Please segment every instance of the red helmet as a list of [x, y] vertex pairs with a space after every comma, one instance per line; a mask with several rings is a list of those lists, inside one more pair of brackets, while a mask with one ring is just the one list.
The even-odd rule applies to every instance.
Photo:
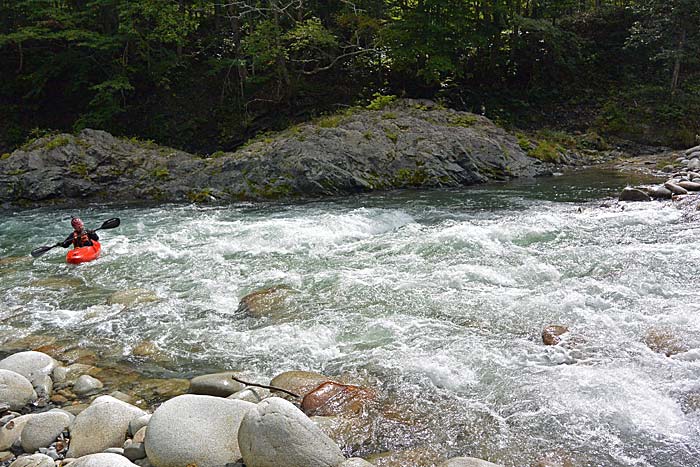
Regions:
[[71, 224], [75, 231], [76, 230], [82, 230], [84, 226], [83, 222], [80, 218], [74, 217], [72, 217], [71, 222]]

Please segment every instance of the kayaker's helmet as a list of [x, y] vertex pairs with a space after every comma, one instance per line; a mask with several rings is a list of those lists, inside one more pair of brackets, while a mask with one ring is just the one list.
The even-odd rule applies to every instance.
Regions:
[[84, 228], [84, 224], [82, 220], [80, 218], [76, 217], [72, 217], [71, 220], [71, 224], [74, 229], [74, 230], [79, 231], [83, 229]]

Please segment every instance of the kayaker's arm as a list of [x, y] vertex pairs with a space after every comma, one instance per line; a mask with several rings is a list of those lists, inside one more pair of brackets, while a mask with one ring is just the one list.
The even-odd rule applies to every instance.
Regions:
[[87, 230], [88, 238], [92, 240], [99, 241], [99, 237], [98, 236], [94, 230]]
[[64, 241], [59, 244], [64, 248], [67, 248], [72, 245], [73, 241], [73, 234], [71, 233]]

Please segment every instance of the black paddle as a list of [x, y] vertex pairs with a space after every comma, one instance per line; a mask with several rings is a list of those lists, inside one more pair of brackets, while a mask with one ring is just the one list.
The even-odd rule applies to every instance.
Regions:
[[[56, 244], [51, 246], [43, 246], [35, 249], [31, 252], [31, 256], [35, 258], [40, 256], [52, 249], [58, 246], [61, 246], [63, 242], [60, 242]], [[93, 231], [104, 229], [110, 229], [118, 227], [120, 224], [120, 218], [112, 218], [107, 220], [98, 228]]]

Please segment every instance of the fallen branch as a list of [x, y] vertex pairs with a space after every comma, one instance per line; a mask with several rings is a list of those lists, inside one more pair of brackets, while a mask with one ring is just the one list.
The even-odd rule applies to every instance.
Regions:
[[247, 386], [251, 386], [283, 392], [292, 396], [296, 398], [301, 399], [302, 397], [290, 391], [277, 387], [248, 382], [240, 379], [232, 375], [233, 380]]

